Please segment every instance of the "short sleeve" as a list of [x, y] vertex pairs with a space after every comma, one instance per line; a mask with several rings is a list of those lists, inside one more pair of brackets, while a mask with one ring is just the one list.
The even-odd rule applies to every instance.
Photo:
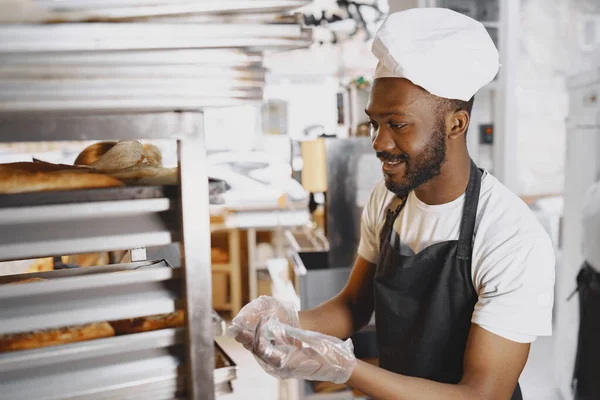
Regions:
[[379, 184], [371, 193], [366, 205], [363, 209], [361, 220], [361, 233], [357, 253], [361, 257], [371, 263], [376, 264], [379, 259], [379, 252], [378, 215], [382, 204], [381, 188]]
[[554, 294], [555, 272], [555, 260], [554, 251], [550, 238], [543, 232], [533, 237], [521, 238], [517, 235], [499, 240], [492, 240], [475, 262], [476, 273], [475, 281], [479, 296], [472, 318], [472, 322], [495, 334], [516, 342], [531, 343], [539, 336], [548, 336], [552, 334], [552, 313]]

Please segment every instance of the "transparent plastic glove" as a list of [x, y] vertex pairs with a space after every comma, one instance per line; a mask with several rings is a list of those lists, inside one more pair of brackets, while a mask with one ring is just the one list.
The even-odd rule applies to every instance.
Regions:
[[267, 319], [277, 319], [291, 326], [296, 327], [300, 327], [298, 312], [294, 304], [281, 302], [272, 297], [266, 296], [262, 296], [252, 301], [242, 308], [237, 316], [232, 321], [227, 331], [227, 335], [234, 338], [248, 350], [252, 350], [256, 328], [258, 323], [261, 318]]
[[327, 381], [339, 384], [347, 383], [357, 363], [351, 339], [344, 341], [334, 337], [290, 326], [273, 319], [259, 321], [257, 328], [253, 349], [256, 358], [265, 371], [272, 375], [281, 379], [297, 378], [314, 381]]

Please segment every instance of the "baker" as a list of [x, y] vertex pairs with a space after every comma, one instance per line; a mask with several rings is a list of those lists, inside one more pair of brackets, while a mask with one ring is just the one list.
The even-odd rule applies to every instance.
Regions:
[[[371, 49], [379, 61], [366, 110], [370, 119], [373, 150], [382, 163], [383, 179], [374, 189], [364, 209], [358, 255], [346, 287], [336, 297], [315, 308], [297, 313], [292, 306], [264, 296], [248, 304], [232, 322], [228, 333], [254, 352], [263, 368], [277, 377], [345, 383], [374, 399], [522, 399], [518, 379], [526, 363], [532, 342], [539, 336], [551, 335], [555, 260], [551, 239], [525, 204], [488, 172], [477, 167], [469, 157], [466, 139], [475, 93], [495, 78], [500, 66], [497, 50], [482, 23], [447, 9], [421, 8], [390, 14], [378, 32]], [[379, 368], [355, 359], [349, 337], [368, 323], [375, 311], [377, 341], [380, 353]]]

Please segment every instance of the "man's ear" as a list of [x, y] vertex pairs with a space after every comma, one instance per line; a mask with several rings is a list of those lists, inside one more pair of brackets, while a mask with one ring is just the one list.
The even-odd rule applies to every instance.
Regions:
[[470, 121], [470, 117], [468, 113], [464, 110], [460, 109], [447, 115], [446, 125], [449, 129], [448, 130], [448, 138], [453, 139], [457, 138], [466, 134]]

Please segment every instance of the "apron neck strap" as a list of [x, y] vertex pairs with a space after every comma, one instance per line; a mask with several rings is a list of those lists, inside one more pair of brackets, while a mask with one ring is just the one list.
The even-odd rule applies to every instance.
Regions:
[[460, 228], [459, 240], [457, 254], [457, 259], [467, 260], [471, 258], [472, 252], [472, 243], [474, 234], [477, 211], [480, 191], [482, 172], [477, 167], [475, 163], [471, 160], [470, 174], [467, 189], [466, 189]]

